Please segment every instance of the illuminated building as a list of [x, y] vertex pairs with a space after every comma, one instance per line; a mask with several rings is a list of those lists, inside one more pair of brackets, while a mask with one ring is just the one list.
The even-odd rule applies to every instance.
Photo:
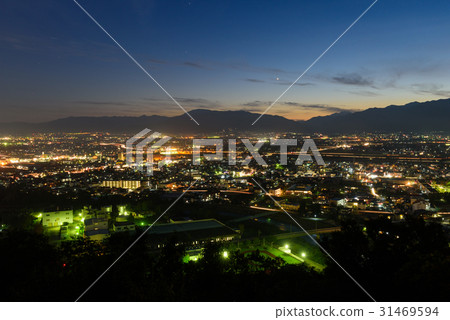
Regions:
[[186, 221], [155, 225], [149, 230], [148, 235], [149, 244], [155, 249], [160, 248], [172, 238], [176, 240], [178, 244], [184, 244], [188, 246], [201, 246], [207, 243], [213, 242], [230, 241], [238, 235], [238, 233], [229, 227], [214, 219], [203, 219], [205, 220]]
[[115, 221], [113, 225], [113, 231], [116, 232], [135, 232], [135, 224], [131, 222], [125, 221]]
[[141, 181], [135, 180], [119, 180], [117, 181], [103, 181], [102, 184], [103, 187], [114, 188], [119, 188], [132, 190], [137, 189], [141, 187]]
[[85, 226], [85, 230], [84, 234], [92, 240], [100, 241], [105, 239], [109, 234], [108, 219], [106, 218], [89, 218], [91, 219], [86, 219], [84, 222]]
[[67, 210], [63, 211], [59, 211], [47, 212], [43, 213], [42, 218], [42, 224], [44, 227], [48, 227], [61, 226], [65, 222], [70, 223], [68, 224], [73, 223], [73, 210]]

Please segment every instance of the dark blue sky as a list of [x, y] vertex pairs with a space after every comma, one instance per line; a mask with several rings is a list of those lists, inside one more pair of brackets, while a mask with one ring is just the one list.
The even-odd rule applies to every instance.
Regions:
[[[221, 110], [243, 109], [260, 113], [288, 87], [373, 1], [360, 0], [270, 1], [218, 1], [78, 0], [187, 110], [202, 108]], [[0, 121], [41, 121], [75, 115], [132, 115], [153, 114], [174, 115], [182, 112], [81, 10], [72, 0], [2, 0], [0, 6]], [[380, 0], [269, 112], [295, 119], [307, 119], [313, 116], [329, 114], [344, 109], [354, 110], [450, 97], [450, 1], [402, 0]]]

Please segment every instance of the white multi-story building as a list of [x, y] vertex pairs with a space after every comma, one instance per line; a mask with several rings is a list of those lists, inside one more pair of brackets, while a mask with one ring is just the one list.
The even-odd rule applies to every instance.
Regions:
[[73, 210], [63, 210], [65, 211], [60, 211], [46, 212], [42, 214], [42, 224], [44, 227], [48, 227], [61, 226], [65, 222], [70, 223], [68, 224], [73, 223]]

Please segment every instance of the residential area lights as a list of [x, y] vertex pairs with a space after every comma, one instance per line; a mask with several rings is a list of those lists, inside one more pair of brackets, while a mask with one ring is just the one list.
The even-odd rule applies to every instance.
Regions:
[[[298, 265], [305, 263], [321, 272], [328, 262], [321, 250], [304, 241], [303, 232], [281, 213], [287, 211], [311, 234], [331, 233], [323, 237], [333, 237], [335, 232], [342, 232], [342, 216], [356, 220], [355, 225], [363, 236], [389, 242], [391, 246], [400, 246], [408, 242], [408, 233], [395, 233], [396, 228], [417, 228], [409, 222], [423, 218], [425, 224], [441, 224], [444, 229], [449, 225], [449, 204], [445, 192], [450, 191], [449, 166], [445, 160], [448, 156], [448, 137], [436, 135], [429, 139], [418, 136], [386, 135], [315, 137], [327, 163], [325, 167], [311, 163], [298, 167], [288, 151], [288, 165], [279, 166], [279, 151], [271, 148], [260, 151], [267, 161], [267, 167], [255, 163], [230, 165], [227, 161], [205, 161], [193, 166], [191, 137], [174, 138], [177, 148], [187, 153], [172, 155], [173, 162], [155, 170], [154, 175], [150, 177], [126, 165], [123, 144], [124, 135], [101, 135], [89, 134], [77, 136], [62, 134], [60, 138], [48, 135], [41, 137], [39, 143], [29, 141], [18, 149], [2, 150], [1, 155], [8, 158], [8, 167], [0, 171], [0, 188], [13, 193], [15, 199], [27, 194], [40, 200], [35, 207], [47, 209], [30, 213], [34, 219], [27, 219], [26, 229], [35, 230], [32, 226], [41, 224], [43, 228], [35, 229], [49, 234], [48, 241], [56, 247], [61, 243], [78, 246], [78, 240], [95, 241], [108, 246], [107, 238], [127, 233], [134, 237], [146, 229], [159, 227], [167, 232], [158, 237], [156, 232], [145, 240], [155, 259], [166, 241], [175, 230], [186, 230], [184, 263], [202, 261], [204, 246], [211, 241], [232, 241], [216, 252], [226, 271], [231, 258], [243, 256], [250, 261], [255, 257], [247, 252], [259, 251], [260, 255], [270, 258], [279, 257], [287, 264]], [[72, 160], [65, 158], [37, 164], [33, 161], [16, 163], [12, 160], [26, 154], [38, 154], [43, 152], [49, 154], [86, 152], [90, 154], [102, 154], [101, 159]], [[152, 224], [161, 207], [183, 194], [176, 212], [170, 215], [163, 215], [158, 223]], [[236, 144], [236, 159], [247, 159], [248, 149]], [[0, 240], [14, 230], [7, 225], [0, 225]], [[336, 147], [342, 141], [352, 146], [343, 151]], [[281, 138], [298, 139], [299, 134], [285, 134]], [[420, 151], [429, 153], [426, 159], [413, 155]], [[51, 199], [57, 199], [62, 206], [48, 205]], [[42, 184], [47, 186], [45, 196], [40, 199]], [[184, 193], [194, 178], [196, 182], [194, 188]], [[266, 195], [255, 183], [255, 179], [268, 191]], [[281, 207], [277, 206], [267, 194], [277, 198]], [[218, 231], [209, 227], [213, 219]], [[258, 272], [259, 267], [252, 264], [252, 272]], [[164, 158], [155, 152], [155, 161]], [[222, 238], [222, 231], [233, 235]], [[362, 146], [366, 140], [371, 142], [370, 146]], [[220, 212], [222, 207], [226, 207], [228, 212]], [[240, 241], [234, 244], [235, 235]], [[373, 225], [366, 222], [374, 220]], [[207, 259], [215, 257], [208, 254]], [[212, 150], [205, 148], [205, 153]]]

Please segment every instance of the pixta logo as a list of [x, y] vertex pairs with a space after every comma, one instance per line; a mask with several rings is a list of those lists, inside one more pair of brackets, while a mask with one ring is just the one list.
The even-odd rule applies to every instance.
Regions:
[[[157, 132], [150, 134], [151, 130], [146, 128], [126, 141], [126, 162], [129, 167], [132, 167], [141, 172], [151, 175], [153, 174], [153, 165], [154, 167], [153, 155], [154, 151], [158, 149], [172, 138], [168, 136], [161, 137], [161, 133]], [[164, 160], [158, 162], [158, 168], [160, 168], [166, 164], [170, 159], [170, 155], [167, 155]], [[159, 138], [161, 138], [155, 142], [154, 141]]]
[[[193, 165], [199, 165], [201, 160], [201, 147], [210, 146], [215, 146], [215, 154], [204, 154], [203, 159], [211, 161], [219, 161], [223, 160], [224, 141], [221, 139], [193, 139]], [[314, 161], [309, 153], [310, 150], [318, 165], [326, 165], [313, 139], [305, 139], [295, 162], [296, 165], [301, 165], [306, 161]], [[267, 165], [267, 164], [259, 152], [260, 148], [265, 144], [265, 141], [258, 141], [254, 144], [248, 139], [241, 139], [243, 144], [250, 154], [246, 158], [239, 162], [240, 165], [248, 165], [253, 158], [259, 165]], [[279, 146], [280, 164], [283, 165], [287, 165], [288, 159], [288, 146], [295, 147], [298, 143], [297, 139], [270, 139], [270, 146]], [[228, 165], [237, 165], [236, 148], [236, 139], [228, 139]]]
[[[126, 141], [126, 162], [128, 166], [133, 168], [148, 175], [153, 175], [154, 160], [153, 153], [173, 137], [166, 136], [162, 137], [159, 132], [150, 133], [151, 129], [145, 129]], [[193, 139], [192, 148], [192, 160], [194, 165], [200, 165], [202, 157], [207, 161], [224, 161], [224, 139]], [[241, 165], [248, 165], [253, 159], [260, 165], [265, 166], [267, 163], [259, 152], [260, 148], [266, 143], [263, 141], [258, 141], [254, 144], [248, 139], [240, 139], [245, 148], [250, 154], [244, 159], [238, 162], [237, 157], [237, 139], [227, 139], [228, 153], [228, 163], [230, 166], [238, 164]], [[313, 157], [318, 165], [326, 165], [313, 139], [305, 139], [295, 162], [296, 165], [302, 165], [305, 161], [314, 162]], [[288, 159], [288, 147], [296, 147], [298, 143], [297, 139], [270, 139], [270, 145], [279, 147], [280, 165], [287, 165]], [[159, 169], [170, 161], [170, 153], [165, 158], [157, 163]], [[213, 147], [215, 153], [205, 153], [201, 156], [201, 151], [202, 147]]]

